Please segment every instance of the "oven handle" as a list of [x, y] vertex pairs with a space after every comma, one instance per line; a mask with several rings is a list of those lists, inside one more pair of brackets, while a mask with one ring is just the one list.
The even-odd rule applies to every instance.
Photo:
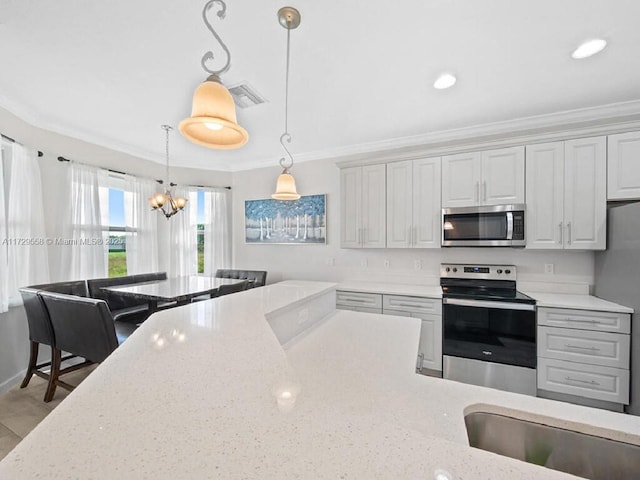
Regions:
[[535, 311], [535, 305], [522, 303], [502, 302], [479, 300], [460, 299], [452, 298], [443, 298], [443, 304], [455, 305], [473, 307], [479, 307], [510, 310]]
[[506, 239], [509, 240], [513, 240], [513, 212], [507, 212], [506, 214], [507, 226], [507, 232]]

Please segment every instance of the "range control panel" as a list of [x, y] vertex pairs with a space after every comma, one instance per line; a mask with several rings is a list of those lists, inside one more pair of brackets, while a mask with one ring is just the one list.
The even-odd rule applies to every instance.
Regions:
[[501, 279], [516, 281], [516, 267], [513, 265], [459, 264], [441, 264], [440, 271], [440, 277], [450, 278], [485, 279]]

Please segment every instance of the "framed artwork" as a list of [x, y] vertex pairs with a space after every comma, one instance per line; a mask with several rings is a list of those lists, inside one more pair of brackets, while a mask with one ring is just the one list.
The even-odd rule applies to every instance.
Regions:
[[304, 196], [294, 201], [288, 201], [269, 199], [245, 200], [245, 243], [250, 244], [326, 244], [326, 194]]

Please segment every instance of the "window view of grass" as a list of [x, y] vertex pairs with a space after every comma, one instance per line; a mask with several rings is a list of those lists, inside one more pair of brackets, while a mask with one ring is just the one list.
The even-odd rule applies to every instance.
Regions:
[[110, 235], [110, 240], [108, 258], [108, 277], [115, 277], [124, 276], [127, 274], [126, 257], [126, 237], [123, 235]]
[[197, 241], [198, 263], [198, 273], [204, 273], [204, 224], [197, 224]]

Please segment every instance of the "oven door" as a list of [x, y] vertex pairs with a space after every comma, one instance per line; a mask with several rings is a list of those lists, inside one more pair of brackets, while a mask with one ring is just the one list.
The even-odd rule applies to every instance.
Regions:
[[496, 206], [452, 208], [442, 210], [442, 246], [524, 246], [524, 206], [508, 205], [500, 205]]
[[522, 303], [450, 298], [443, 298], [443, 354], [449, 356], [487, 361], [502, 364], [532, 368], [536, 368], [536, 320], [535, 305]]

